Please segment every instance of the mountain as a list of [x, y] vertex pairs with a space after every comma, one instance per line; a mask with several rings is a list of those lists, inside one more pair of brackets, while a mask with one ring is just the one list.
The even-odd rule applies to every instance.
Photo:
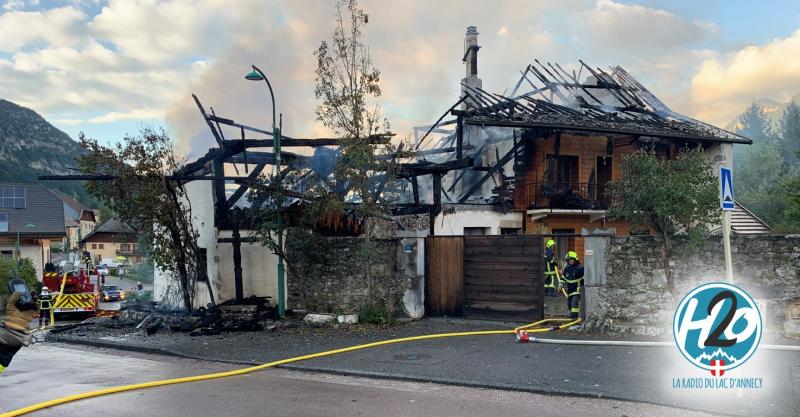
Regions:
[[[759, 108], [773, 130], [778, 130], [779, 122], [781, 116], [789, 102], [782, 103], [771, 99], [760, 99], [755, 101], [755, 103]], [[740, 130], [741, 126], [740, 119], [745, 109], [741, 109], [743, 110], [742, 114], [738, 115], [725, 126], [724, 129], [734, 132]], [[800, 92], [791, 98], [791, 101], [800, 106]]]
[[[0, 182], [37, 182], [38, 175], [55, 175], [77, 173], [69, 169], [77, 166], [76, 158], [82, 153], [79, 143], [73, 140], [64, 132], [55, 127], [34, 111], [6, 100], [0, 99]], [[73, 181], [46, 181], [42, 182], [46, 187], [59, 190], [88, 205], [95, 205], [95, 201], [84, 189], [83, 182]]]

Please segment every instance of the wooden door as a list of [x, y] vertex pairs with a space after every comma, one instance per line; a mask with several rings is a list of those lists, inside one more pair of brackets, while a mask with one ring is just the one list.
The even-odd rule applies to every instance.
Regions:
[[425, 283], [425, 312], [427, 316], [463, 316], [464, 302], [463, 260], [464, 248], [464, 236], [434, 236], [426, 238], [425, 243], [426, 272]]

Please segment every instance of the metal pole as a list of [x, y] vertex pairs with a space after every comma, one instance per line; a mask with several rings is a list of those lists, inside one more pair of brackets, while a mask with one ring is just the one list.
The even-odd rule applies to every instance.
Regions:
[[[282, 319], [285, 315], [285, 291], [284, 262], [282, 254], [283, 250], [283, 228], [281, 212], [280, 186], [277, 187], [276, 204], [278, 251], [277, 279], [278, 291], [278, 305], [279, 315]], [[276, 109], [274, 92], [268, 79], [264, 73], [256, 66], [252, 65], [253, 70], [259, 73], [267, 84], [272, 102], [272, 109], [273, 115], [272, 119], [273, 137], [273, 148], [275, 155], [274, 175], [280, 179], [281, 155], [281, 128], [276, 126]]]
[[733, 275], [732, 258], [730, 242], [731, 226], [731, 211], [727, 210], [722, 210], [723, 243], [726, 273], [726, 278], [729, 283], [733, 283]]

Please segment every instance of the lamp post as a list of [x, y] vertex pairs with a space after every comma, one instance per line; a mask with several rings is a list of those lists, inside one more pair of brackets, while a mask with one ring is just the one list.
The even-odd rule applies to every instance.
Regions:
[[[22, 259], [21, 255], [20, 238], [20, 233], [17, 229], [16, 238], [16, 256], [17, 258], [15, 264], [15, 273], [16, 277], [19, 277], [19, 268], [20, 260]], [[27, 229], [31, 229], [36, 227], [34, 224], [29, 222], [23, 226]]]
[[246, 75], [245, 79], [253, 81], [265, 81], [269, 90], [272, 103], [272, 116], [273, 146], [275, 157], [274, 175], [278, 178], [278, 183], [276, 189], [277, 196], [276, 201], [278, 253], [277, 278], [278, 290], [278, 311], [281, 318], [285, 317], [285, 273], [283, 255], [283, 226], [281, 212], [281, 206], [282, 204], [280, 183], [281, 157], [281, 133], [280, 129], [276, 124], [276, 110], [274, 93], [270, 83], [265, 74], [258, 68], [252, 64], [253, 71]]

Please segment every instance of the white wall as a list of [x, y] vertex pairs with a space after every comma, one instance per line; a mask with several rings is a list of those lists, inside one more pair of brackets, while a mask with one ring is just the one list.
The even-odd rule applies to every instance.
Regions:
[[[218, 237], [231, 237], [231, 231], [220, 232], [214, 227], [213, 186], [212, 181], [195, 181], [186, 185], [187, 195], [192, 204], [193, 223], [199, 234], [198, 245], [207, 249], [207, 272], [217, 302], [225, 301], [235, 297], [235, 288], [233, 264], [233, 245], [229, 243], [217, 243]], [[259, 244], [243, 243], [241, 247], [242, 263], [243, 289], [245, 298], [254, 295], [261, 297], [270, 296], [272, 305], [277, 304], [277, 257]], [[168, 294], [171, 285], [174, 289], [176, 284], [168, 275], [157, 269], [154, 282], [154, 299], [161, 300], [170, 305], [181, 307], [181, 299]], [[203, 306], [210, 302], [206, 282], [198, 282], [196, 287], [195, 306]], [[244, 237], [248, 235], [246, 230], [240, 234]]]
[[[43, 266], [49, 258], [50, 254], [50, 240], [44, 240], [44, 251], [40, 245], [27, 245], [21, 244], [20, 247], [21, 257], [31, 259], [36, 270], [36, 276], [41, 281], [43, 274]], [[0, 251], [12, 251], [12, 253], [16, 251], [16, 244], [10, 245], [0, 245]], [[42, 252], [44, 252], [44, 260], [42, 258]]]
[[463, 208], [456, 206], [455, 213], [447, 213], [444, 211], [436, 217], [434, 229], [435, 235], [464, 235], [464, 227], [481, 227], [488, 228], [487, 235], [500, 235], [500, 227], [522, 227], [522, 213], [516, 212], [503, 213], [487, 209], [480, 210]]

